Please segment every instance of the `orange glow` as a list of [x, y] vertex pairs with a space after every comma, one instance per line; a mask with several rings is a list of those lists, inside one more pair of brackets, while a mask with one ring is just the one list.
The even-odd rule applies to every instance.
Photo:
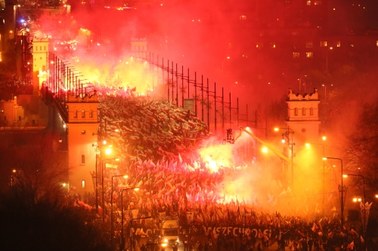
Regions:
[[202, 161], [205, 163], [205, 167], [211, 172], [218, 172], [220, 168], [230, 167], [233, 165], [232, 146], [232, 144], [223, 144], [219, 143], [219, 144], [212, 145], [199, 149], [199, 153]]
[[162, 75], [152, 70], [148, 62], [142, 62], [131, 57], [127, 57], [116, 60], [111, 59], [107, 60], [102, 57], [97, 58], [95, 57], [74, 57], [70, 61], [74, 68], [84, 76], [88, 82], [96, 86], [104, 87], [107, 89], [121, 89], [126, 91], [131, 90], [135, 90], [136, 95], [147, 95], [153, 92], [157, 89], [156, 83], [161, 83], [164, 81], [156, 81], [156, 79], [160, 79]]
[[353, 204], [354, 203], [362, 202], [362, 198], [360, 197], [353, 197], [352, 200]]
[[260, 150], [261, 150], [261, 153], [265, 154], [269, 153], [269, 148], [266, 146], [262, 146]]
[[113, 152], [111, 147], [107, 147], [109, 148], [106, 148], [104, 152], [106, 156], [107, 155], [108, 156], [112, 154]]

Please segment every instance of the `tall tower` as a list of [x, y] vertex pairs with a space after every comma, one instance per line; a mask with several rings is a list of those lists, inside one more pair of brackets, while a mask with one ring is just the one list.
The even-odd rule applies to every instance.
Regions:
[[301, 143], [310, 142], [317, 142], [319, 138], [320, 127], [319, 112], [319, 103], [320, 103], [318, 91], [316, 88], [313, 93], [309, 94], [294, 94], [292, 90], [289, 90], [287, 101], [288, 112], [287, 125], [294, 133], [295, 142]]
[[33, 91], [37, 93], [40, 89], [42, 85], [42, 83], [46, 81], [47, 79], [48, 58], [49, 54], [49, 39], [46, 37], [39, 36], [34, 36], [32, 43], [33, 65], [33, 69], [32, 69], [34, 78], [35, 77], [39, 77], [37, 79], [35, 78], [33, 82]]
[[76, 95], [73, 93], [68, 93], [67, 103], [66, 103], [68, 114], [67, 130], [68, 146], [68, 179], [71, 192], [76, 193], [82, 196], [94, 192], [94, 179], [93, 174], [96, 169], [96, 152], [97, 136], [99, 125], [99, 121], [98, 108], [99, 102], [97, 94], [93, 92], [93, 95]]

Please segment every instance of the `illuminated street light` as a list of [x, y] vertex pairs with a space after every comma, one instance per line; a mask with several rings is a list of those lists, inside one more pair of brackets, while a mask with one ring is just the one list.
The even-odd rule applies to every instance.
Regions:
[[339, 188], [340, 194], [340, 204], [341, 222], [341, 226], [345, 225], [344, 224], [344, 194], [343, 171], [343, 161], [341, 158], [331, 157], [323, 157], [323, 160], [326, 161], [329, 159], [336, 160], [340, 161], [340, 184]]
[[290, 160], [291, 179], [292, 186], [294, 183], [294, 146], [295, 144], [293, 138], [294, 131], [289, 127], [285, 128], [275, 127], [273, 129], [274, 132], [280, 132], [281, 130], [285, 130], [284, 131], [282, 134], [281, 144], [287, 144], [289, 148], [289, 150], [290, 156], [288, 156]]
[[270, 153], [269, 152], [269, 148], [266, 146], [262, 146], [260, 150], [261, 150], [261, 153], [266, 154]]
[[358, 202], [362, 202], [362, 201], [361, 197], [353, 197], [352, 200], [352, 202], [357, 203]]
[[111, 210], [110, 214], [111, 228], [110, 232], [111, 234], [111, 241], [112, 247], [114, 246], [114, 242], [113, 235], [114, 231], [113, 214], [113, 201], [114, 183], [114, 179], [116, 178], [123, 177], [124, 179], [128, 179], [128, 175], [113, 175], [111, 179], [111, 191], [110, 206]]
[[120, 195], [121, 193], [121, 245], [120, 250], [123, 251], [125, 246], [124, 233], [124, 212], [123, 207], [124, 209], [123, 197], [123, 193], [130, 190], [139, 191], [139, 188], [137, 187], [128, 187], [130, 188], [125, 188], [121, 190]]
[[323, 142], [327, 141], [327, 136], [325, 135], [323, 135], [321, 139], [322, 139]]
[[348, 178], [350, 176], [359, 177], [362, 181], [363, 198], [363, 201], [361, 202], [365, 203], [366, 202], [366, 198], [365, 183], [365, 177], [363, 175], [357, 174], [353, 174], [349, 173], [347, 174], [343, 174], [343, 178]]
[[105, 221], [105, 200], [104, 179], [104, 169], [105, 164], [104, 161], [111, 159], [115, 159], [114, 156], [113, 146], [111, 145], [107, 145], [107, 141], [105, 139], [101, 141], [101, 146], [97, 146], [96, 162], [95, 166], [96, 166], [95, 174], [96, 178], [95, 190], [96, 196], [95, 194], [96, 200], [96, 211], [98, 211], [98, 196], [99, 198], [98, 191], [98, 155], [100, 158], [100, 165], [101, 171], [100, 169], [101, 175], [101, 192], [102, 212], [102, 220]]

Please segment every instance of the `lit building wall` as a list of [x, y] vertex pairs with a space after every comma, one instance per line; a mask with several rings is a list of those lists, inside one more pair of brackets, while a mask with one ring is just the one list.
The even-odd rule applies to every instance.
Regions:
[[44, 38], [34, 37], [32, 43], [32, 47], [33, 65], [32, 67], [33, 75], [38, 74], [38, 79], [33, 80], [33, 91], [34, 93], [38, 93], [41, 88], [42, 84], [47, 80], [48, 59], [49, 51], [49, 42], [48, 38]]
[[24, 109], [23, 107], [18, 105], [17, 99], [16, 95], [13, 100], [7, 101], [1, 101], [0, 104], [0, 125], [3, 126], [19, 126], [23, 125], [24, 121]]
[[94, 175], [96, 168], [96, 152], [97, 136], [99, 124], [98, 115], [98, 99], [96, 95], [92, 96], [93, 97], [86, 96], [82, 98], [73, 95], [69, 95], [67, 103], [68, 115], [67, 131], [68, 133], [68, 176], [71, 192], [84, 196], [83, 195], [94, 192]]
[[319, 102], [320, 104], [319, 95], [316, 88], [313, 93], [309, 94], [295, 94], [291, 89], [289, 92], [287, 102], [288, 114], [287, 123], [288, 127], [294, 131], [294, 135], [295, 141], [303, 143], [308, 142], [317, 142], [319, 138], [320, 129], [319, 110]]

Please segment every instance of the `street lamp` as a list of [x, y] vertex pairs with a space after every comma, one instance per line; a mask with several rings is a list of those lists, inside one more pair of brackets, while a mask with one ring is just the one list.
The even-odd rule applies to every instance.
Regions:
[[282, 136], [281, 143], [284, 144], [288, 143], [287, 144], [289, 148], [290, 157], [289, 155], [290, 161], [291, 180], [292, 185], [294, 185], [294, 145], [295, 145], [293, 137], [294, 132], [290, 127], [284, 128], [275, 127], [273, 130], [275, 131], [273, 132], [279, 132], [280, 130], [284, 130], [283, 134], [282, 132]]
[[[99, 185], [99, 173], [101, 170], [101, 182], [102, 188], [103, 190], [104, 181], [103, 176], [102, 151], [103, 145], [104, 147], [107, 143], [106, 140], [102, 140], [100, 144], [93, 144], [93, 145], [95, 148], [96, 153], [95, 164], [95, 189], [95, 200], [96, 212], [100, 211], [99, 210], [99, 193], [98, 189]], [[100, 171], [99, 169], [99, 165], [101, 169]]]
[[111, 191], [110, 206], [111, 210], [110, 215], [111, 228], [110, 232], [111, 236], [111, 241], [112, 247], [114, 246], [114, 242], [113, 235], [114, 231], [113, 214], [113, 200], [114, 184], [114, 180], [115, 178], [124, 177], [122, 178], [127, 179], [128, 177], [128, 175], [113, 175], [111, 179]]
[[331, 157], [323, 157], [323, 160], [327, 161], [325, 160], [331, 159], [340, 161], [340, 184], [339, 188], [340, 194], [340, 204], [341, 222], [341, 226], [345, 225], [344, 224], [344, 191], [343, 174], [343, 161], [341, 158]]
[[[101, 161], [101, 187], [102, 213], [102, 217], [103, 223], [105, 220], [105, 190], [104, 173], [106, 161], [112, 159], [113, 154], [113, 150], [112, 145], [110, 145], [105, 148], [104, 147], [102, 154], [103, 152], [104, 157], [103, 158], [101, 154], [100, 156], [102, 157], [100, 163]], [[103, 144], [105, 145], [106, 143], [104, 140]]]
[[123, 193], [130, 190], [138, 191], [140, 189], [137, 187], [130, 187], [126, 188], [123, 188], [120, 193], [121, 197], [121, 245], [120, 250], [123, 251], [125, 246], [124, 233], [124, 213], [123, 206], [124, 208], [123, 197]]
[[343, 177], [347, 178], [349, 176], [353, 176], [358, 177], [362, 179], [362, 183], [363, 195], [362, 201], [360, 201], [361, 220], [362, 226], [363, 237], [365, 238], [366, 234], [366, 230], [368, 221], [369, 213], [372, 203], [367, 203], [366, 201], [365, 178], [363, 175], [357, 174], [345, 174]]
[[359, 177], [362, 181], [363, 198], [363, 201], [361, 202], [365, 203], [366, 202], [366, 198], [365, 183], [365, 177], [363, 175], [357, 174], [353, 174], [349, 173], [347, 174], [343, 174], [343, 177], [346, 178], [349, 176]]

